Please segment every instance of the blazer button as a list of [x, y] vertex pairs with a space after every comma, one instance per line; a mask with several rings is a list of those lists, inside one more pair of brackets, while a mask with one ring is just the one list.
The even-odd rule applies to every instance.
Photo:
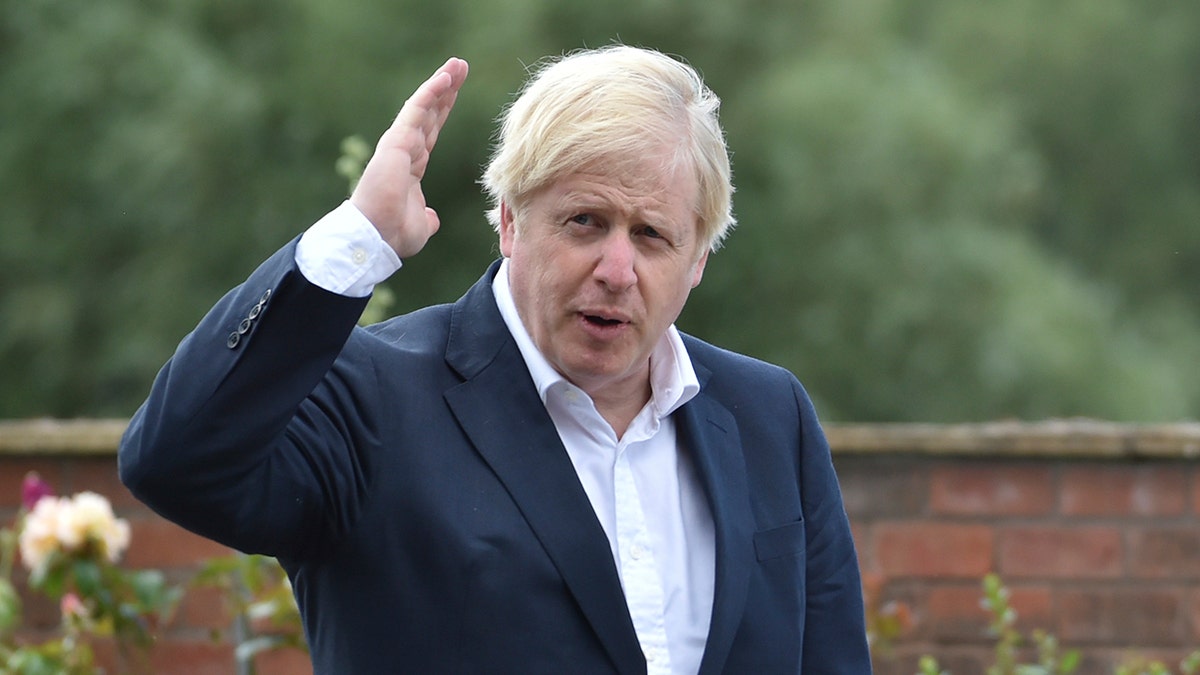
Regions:
[[233, 349], [237, 347], [240, 341], [241, 336], [237, 331], [231, 332], [227, 340], [227, 346], [229, 349]]
[[244, 334], [248, 332], [252, 325], [252, 320], [248, 318], [242, 320], [238, 327], [236, 333], [240, 334]]
[[260, 302], [252, 307], [248, 315], [248, 319], [253, 319], [257, 318], [260, 314], [262, 310], [264, 305]]
[[264, 292], [260, 299], [260, 304], [264, 304], [268, 301], [272, 294], [272, 290], [268, 288]]

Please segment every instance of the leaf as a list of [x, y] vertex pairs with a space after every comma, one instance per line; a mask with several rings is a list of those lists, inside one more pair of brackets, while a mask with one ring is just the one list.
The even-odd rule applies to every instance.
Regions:
[[1078, 650], [1068, 650], [1062, 657], [1059, 667], [1059, 673], [1066, 675], [1075, 671], [1081, 661], [1081, 652]]
[[102, 572], [99, 566], [92, 560], [83, 559], [75, 561], [71, 567], [71, 571], [76, 588], [80, 595], [87, 597], [97, 597], [105, 590], [102, 581]]
[[22, 602], [18, 593], [9, 580], [0, 578], [0, 632], [8, 632], [19, 626], [22, 618]]
[[150, 608], [160, 606], [166, 593], [166, 585], [164, 575], [159, 570], [142, 570], [129, 575], [128, 580], [138, 601], [142, 606]]

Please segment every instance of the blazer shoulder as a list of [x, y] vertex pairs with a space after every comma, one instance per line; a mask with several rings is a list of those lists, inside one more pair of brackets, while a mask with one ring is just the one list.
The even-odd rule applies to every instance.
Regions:
[[355, 337], [368, 348], [388, 349], [419, 353], [425, 352], [443, 354], [448, 339], [451, 313], [451, 304], [440, 304], [426, 307], [357, 329]]

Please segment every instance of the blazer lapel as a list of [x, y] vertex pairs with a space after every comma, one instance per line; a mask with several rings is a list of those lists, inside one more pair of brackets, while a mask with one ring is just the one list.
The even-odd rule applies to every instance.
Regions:
[[447, 403], [485, 461], [503, 483], [561, 575], [620, 673], [645, 672], [646, 666], [625, 601], [606, 536], [577, 477], [575, 470], [537, 393], [519, 351], [495, 305], [490, 284], [499, 264], [493, 264], [483, 278], [453, 307], [446, 359], [466, 380], [444, 393]]
[[[715, 675], [722, 672], [745, 608], [749, 578], [755, 562], [752, 540], [755, 527], [750, 505], [745, 466], [735, 419], [728, 409], [704, 393], [702, 387], [701, 393], [679, 410], [678, 417], [680, 436], [693, 456], [714, 519], [716, 546], [716, 562], [713, 609], [708, 638], [699, 671], [701, 675]], [[703, 386], [710, 373], [699, 364], [693, 364]]]

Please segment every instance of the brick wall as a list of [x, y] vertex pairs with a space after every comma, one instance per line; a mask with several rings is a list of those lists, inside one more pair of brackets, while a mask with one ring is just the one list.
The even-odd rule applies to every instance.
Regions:
[[[182, 529], [162, 519], [134, 499], [117, 478], [114, 449], [125, 424], [119, 421], [93, 421], [70, 423], [37, 421], [33, 422], [0, 422], [0, 523], [9, 527], [20, 506], [22, 480], [28, 472], [35, 471], [63, 496], [90, 489], [109, 498], [118, 516], [131, 522], [131, 544], [123, 560], [128, 567], [161, 569], [173, 583], [186, 584], [193, 578], [200, 560], [231, 554], [231, 550]], [[151, 655], [153, 672], [160, 675], [229, 675], [237, 672], [231, 639], [232, 618], [225, 608], [219, 591], [201, 588], [188, 590], [171, 623], [162, 630]], [[25, 595], [25, 616], [29, 639], [45, 639], [51, 636], [59, 623], [58, 608], [41, 597]], [[273, 653], [259, 658], [255, 664], [258, 675], [288, 675], [312, 673], [306, 657], [296, 650]], [[110, 666], [109, 672], [118, 672], [111, 650], [97, 649], [98, 658]]]
[[[840, 448], [835, 457], [864, 572], [883, 579], [882, 599], [906, 603], [914, 616], [911, 630], [877, 666], [877, 673], [913, 674], [920, 654], [933, 654], [955, 675], [984, 674], [995, 644], [987, 635], [989, 616], [981, 607], [981, 577], [994, 571], [1007, 583], [1022, 633], [1039, 627], [1055, 634], [1063, 646], [1078, 648], [1085, 654], [1079, 673], [1112, 673], [1115, 664], [1136, 654], [1175, 663], [1200, 644], [1200, 469], [1195, 460], [1200, 432], [1195, 426], [1151, 429], [1077, 422], [1052, 425], [996, 425], [932, 428], [830, 428], [831, 442]], [[854, 447], [857, 434], [870, 436]]]
[[[882, 578], [882, 598], [906, 603], [914, 616], [911, 629], [877, 665], [877, 673], [910, 675], [920, 654], [933, 654], [955, 675], [983, 674], [994, 644], [986, 635], [988, 616], [980, 607], [980, 580], [985, 573], [998, 572], [1010, 588], [1022, 631], [1040, 627], [1056, 634], [1065, 646], [1082, 648], [1087, 656], [1079, 673], [1107, 673], [1131, 652], [1175, 660], [1200, 644], [1200, 469], [1200, 425], [1145, 427], [1078, 422], [953, 426], [828, 425], [828, 431], [865, 573]], [[37, 471], [64, 495], [88, 489], [107, 495], [134, 530], [126, 561], [130, 566], [159, 568], [179, 583], [190, 579], [198, 561], [230, 551], [161, 520], [133, 499], [116, 478], [113, 453], [123, 422], [60, 422], [0, 422], [0, 516], [8, 523], [19, 505], [20, 483], [27, 471]], [[212, 636], [231, 627], [217, 593], [194, 589], [187, 594], [174, 621], [164, 629], [154, 653], [154, 671], [167, 675], [235, 673], [231, 643]], [[298, 653], [280, 653], [258, 662], [259, 674], [312, 672]], [[33, 629], [52, 630], [59, 620], [54, 606], [34, 600], [26, 610]]]

